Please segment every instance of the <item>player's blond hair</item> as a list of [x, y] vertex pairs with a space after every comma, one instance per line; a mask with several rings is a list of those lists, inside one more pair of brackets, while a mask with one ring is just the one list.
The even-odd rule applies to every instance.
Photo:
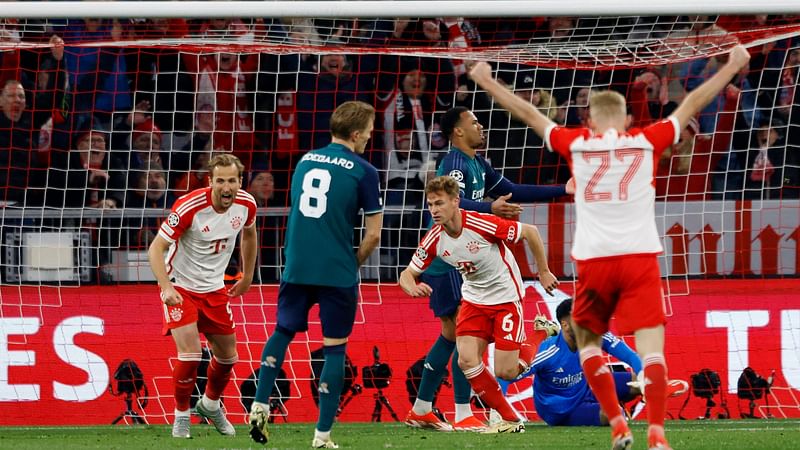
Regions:
[[590, 117], [595, 122], [600, 122], [615, 118], [624, 118], [626, 115], [626, 101], [623, 95], [615, 91], [609, 90], [605, 90], [591, 94], [589, 99]]
[[350, 139], [353, 132], [365, 130], [375, 119], [375, 111], [374, 107], [366, 103], [359, 101], [347, 101], [338, 106], [331, 116], [330, 121], [330, 128], [331, 134], [335, 137], [346, 141]]
[[452, 177], [448, 175], [444, 175], [442, 176], [438, 176], [428, 182], [425, 191], [426, 195], [433, 193], [444, 193], [451, 197], [459, 197], [459, 189], [458, 182]]
[[212, 157], [207, 166], [209, 178], [213, 179], [213, 172], [216, 167], [228, 167], [234, 164], [238, 170], [239, 176], [241, 178], [244, 172], [244, 166], [240, 159], [234, 155], [229, 153], [217, 153]]

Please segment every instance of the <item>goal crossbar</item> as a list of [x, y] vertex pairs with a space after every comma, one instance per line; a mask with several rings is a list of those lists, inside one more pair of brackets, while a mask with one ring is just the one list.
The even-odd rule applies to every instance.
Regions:
[[147, 17], [158, 18], [183, 18], [288, 17], [328, 17], [332, 18], [365, 17], [377, 18], [418, 17], [423, 11], [425, 16], [491, 17], [550, 16], [588, 16], [706, 14], [779, 14], [800, 12], [800, 3], [795, 0], [772, 0], [768, 2], [755, 2], [751, 0], [655, 0], [647, 2], [634, 2], [627, 0], [616, 0], [596, 1], [580, 0], [565, 2], [561, 0], [499, 1], [456, 1], [450, 0], [422, 1], [278, 1], [207, 1], [159, 1], [141, 2], [71, 1], [42, 3], [37, 1], [10, 2], [0, 9], [0, 18], [84, 18], [88, 17], [119, 18]]

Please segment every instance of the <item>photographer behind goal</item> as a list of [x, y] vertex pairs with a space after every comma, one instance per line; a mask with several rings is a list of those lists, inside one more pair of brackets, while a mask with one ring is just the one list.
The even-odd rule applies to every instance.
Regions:
[[[572, 299], [568, 298], [560, 303], [556, 310], [556, 318], [560, 324], [561, 330], [541, 343], [537, 355], [528, 371], [517, 378], [514, 382], [535, 374], [533, 385], [535, 411], [550, 426], [609, 426], [609, 421], [589, 387], [580, 364], [574, 333], [571, 324]], [[613, 372], [614, 381], [619, 399], [624, 402], [630, 401], [641, 394], [640, 383], [633, 374], [640, 374], [643, 365], [638, 355], [619, 337], [608, 332], [602, 336], [602, 350], [630, 366], [633, 371]], [[669, 380], [666, 395], [675, 397], [688, 391], [688, 384], [682, 380]], [[511, 383], [499, 380], [504, 393]]]

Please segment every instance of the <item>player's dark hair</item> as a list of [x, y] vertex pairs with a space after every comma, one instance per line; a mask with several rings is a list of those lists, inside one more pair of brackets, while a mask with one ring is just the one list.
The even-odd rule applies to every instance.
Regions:
[[375, 108], [368, 104], [360, 101], [347, 101], [338, 106], [331, 116], [330, 121], [330, 130], [332, 135], [337, 138], [344, 140], [350, 140], [352, 132], [361, 131], [366, 129], [370, 123], [374, 122], [375, 118]]
[[237, 166], [239, 177], [242, 178], [244, 171], [244, 166], [240, 159], [234, 155], [229, 153], [216, 153], [209, 162], [207, 167], [208, 169], [209, 178], [213, 178], [213, 170], [217, 167], [227, 167], [233, 165]]
[[427, 185], [425, 191], [426, 195], [432, 193], [438, 193], [442, 192], [452, 197], [459, 197], [459, 189], [458, 182], [452, 177], [448, 175], [442, 175], [444, 176], [439, 176], [431, 180]]
[[567, 317], [571, 315], [573, 300], [572, 298], [567, 298], [558, 305], [556, 309], [556, 318], [559, 322], [559, 323]]
[[440, 127], [443, 134], [449, 140], [451, 140], [453, 131], [459, 123], [462, 113], [469, 111], [468, 108], [461, 106], [457, 106], [446, 111], [440, 120]]

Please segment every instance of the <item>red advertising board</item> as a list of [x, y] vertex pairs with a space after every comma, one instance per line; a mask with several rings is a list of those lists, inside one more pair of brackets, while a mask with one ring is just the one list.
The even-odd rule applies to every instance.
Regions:
[[[171, 338], [160, 335], [162, 310], [155, 286], [133, 285], [109, 287], [53, 288], [0, 288], [3, 297], [0, 318], [0, 425], [76, 425], [109, 423], [125, 410], [124, 399], [108, 392], [118, 364], [128, 357], [142, 368], [150, 399], [143, 412], [149, 423], [163, 423], [172, 419], [171, 361], [176, 356]], [[725, 398], [732, 417], [747, 409], [747, 402], [736, 397], [736, 381], [743, 368], [749, 365], [765, 377], [775, 370], [775, 384], [769, 397], [769, 412], [778, 417], [800, 417], [797, 401], [800, 378], [800, 279], [774, 280], [741, 280], [689, 281], [689, 294], [670, 297], [671, 316], [667, 330], [667, 357], [670, 377], [687, 379], [704, 367], [717, 371], [722, 381], [721, 394], [715, 397], [717, 404]], [[382, 363], [388, 363], [394, 373], [389, 386], [383, 391], [401, 420], [410, 406], [405, 380], [408, 367], [423, 356], [438, 334], [440, 325], [431, 315], [425, 301], [408, 299], [395, 285], [364, 286], [362, 307], [347, 351], [359, 373], [355, 383], [361, 383], [361, 368], [374, 363], [373, 348], [377, 346]], [[257, 366], [263, 344], [274, 325], [276, 288], [271, 286], [256, 287], [244, 298], [234, 302], [240, 360], [224, 400], [235, 424], [245, 421], [238, 388]], [[290, 421], [315, 421], [317, 411], [309, 395], [309, 352], [321, 346], [318, 326], [313, 325], [309, 336], [300, 335], [291, 347], [286, 368], [291, 384], [291, 398], [285, 404]], [[376, 390], [366, 389], [352, 397], [340, 420], [370, 421], [375, 405]], [[531, 320], [537, 311], [549, 314], [556, 302], [543, 298], [529, 286], [525, 317]], [[705, 400], [692, 395], [683, 415], [695, 418], [705, 412]], [[444, 386], [436, 404], [446, 412], [452, 411], [452, 390]], [[535, 421], [532, 402], [526, 398], [515, 405]], [[669, 413], [676, 418], [684, 398], [670, 400]], [[393, 420], [384, 407], [383, 421]], [[517, 386], [523, 391], [531, 382], [524, 381]], [[569, 294], [571, 286], [567, 283], [561, 287]], [[766, 403], [762, 398], [757, 404], [763, 408]]]

